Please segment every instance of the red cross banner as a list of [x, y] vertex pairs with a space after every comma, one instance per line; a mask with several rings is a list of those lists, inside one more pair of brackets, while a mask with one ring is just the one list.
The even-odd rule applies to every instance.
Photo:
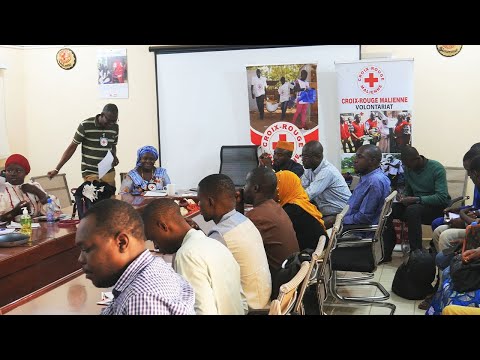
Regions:
[[342, 153], [342, 173], [353, 172], [353, 156], [360, 146], [367, 144], [373, 144], [379, 147], [383, 154], [383, 163], [392, 163], [398, 160], [401, 148], [406, 145], [412, 145], [412, 129], [414, 125], [413, 109], [413, 60], [385, 60], [373, 59], [350, 63], [336, 63], [339, 118], [340, 136], [339, 147]]
[[259, 145], [262, 151], [272, 155], [279, 141], [285, 141], [293, 143], [294, 149], [292, 158], [301, 164], [301, 156], [302, 149], [306, 142], [319, 139], [318, 122], [317, 64], [289, 64], [287, 65], [269, 65], [247, 66], [247, 74], [250, 121], [250, 135], [252, 144]]

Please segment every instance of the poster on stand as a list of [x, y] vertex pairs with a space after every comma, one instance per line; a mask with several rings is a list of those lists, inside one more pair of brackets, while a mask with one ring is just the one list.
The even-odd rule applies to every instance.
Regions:
[[387, 175], [391, 178], [398, 178], [403, 172], [400, 157], [401, 148], [412, 143], [412, 133], [415, 122], [413, 115], [413, 60], [372, 60], [349, 63], [336, 63], [339, 118], [340, 132], [339, 147], [342, 153], [342, 173], [347, 177], [353, 174], [353, 166], [354, 156], [359, 147], [366, 144], [372, 144], [379, 147], [382, 152], [382, 167]]
[[127, 99], [129, 95], [128, 82], [127, 59], [126, 49], [99, 49], [97, 52], [98, 81], [99, 98], [114, 98]]
[[246, 67], [246, 72], [248, 88], [250, 132], [251, 143], [259, 146], [259, 152], [272, 155], [279, 141], [285, 141], [293, 144], [293, 151], [292, 160], [301, 163], [301, 157], [302, 149], [306, 142], [319, 139], [318, 124], [318, 107], [317, 64], [287, 64], [285, 65], [259, 65]]

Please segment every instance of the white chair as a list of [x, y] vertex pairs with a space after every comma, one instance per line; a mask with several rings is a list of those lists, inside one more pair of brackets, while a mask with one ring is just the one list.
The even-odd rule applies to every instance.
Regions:
[[47, 175], [43, 176], [31, 177], [31, 180], [39, 183], [48, 194], [51, 194], [57, 197], [60, 203], [61, 208], [64, 208], [72, 206], [72, 200], [68, 186], [65, 174], [57, 174], [54, 178], [50, 179]]

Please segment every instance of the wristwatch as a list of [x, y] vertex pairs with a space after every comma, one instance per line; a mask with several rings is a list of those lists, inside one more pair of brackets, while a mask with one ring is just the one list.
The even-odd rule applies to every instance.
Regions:
[[415, 202], [416, 204], [420, 204], [421, 202], [421, 198], [419, 197], [418, 196]]

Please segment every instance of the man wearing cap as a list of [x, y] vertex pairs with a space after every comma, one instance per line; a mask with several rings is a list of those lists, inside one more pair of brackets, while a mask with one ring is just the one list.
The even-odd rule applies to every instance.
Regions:
[[279, 141], [276, 146], [273, 157], [273, 165], [270, 155], [266, 153], [262, 154], [259, 159], [259, 166], [263, 166], [271, 168], [276, 172], [283, 170], [288, 170], [296, 174], [299, 178], [304, 174], [304, 169], [302, 165], [298, 163], [291, 159], [294, 149], [294, 144], [290, 142], [284, 141]]
[[[65, 151], [56, 168], [47, 173], [50, 179], [57, 175], [66, 162], [73, 156], [79, 144], [82, 144], [81, 151], [82, 155], [81, 168], [83, 180], [88, 181], [101, 180], [115, 187], [115, 171], [114, 167], [119, 163], [116, 153], [116, 146], [118, 141], [119, 127], [117, 123], [118, 119], [118, 107], [114, 104], [107, 104], [103, 109], [102, 113], [81, 122], [78, 127], [74, 137], [72, 141]], [[99, 179], [98, 164], [107, 154], [109, 150], [113, 156], [113, 160], [109, 172]]]
[[30, 173], [30, 165], [27, 159], [20, 154], [12, 154], [5, 162], [6, 175], [5, 182], [0, 189], [0, 221], [12, 221], [16, 216], [21, 214], [21, 207], [28, 207], [32, 216], [38, 216], [46, 213], [46, 206], [49, 196], [59, 210], [58, 200], [53, 196], [48, 195], [39, 183], [33, 182], [24, 183], [25, 177]]

